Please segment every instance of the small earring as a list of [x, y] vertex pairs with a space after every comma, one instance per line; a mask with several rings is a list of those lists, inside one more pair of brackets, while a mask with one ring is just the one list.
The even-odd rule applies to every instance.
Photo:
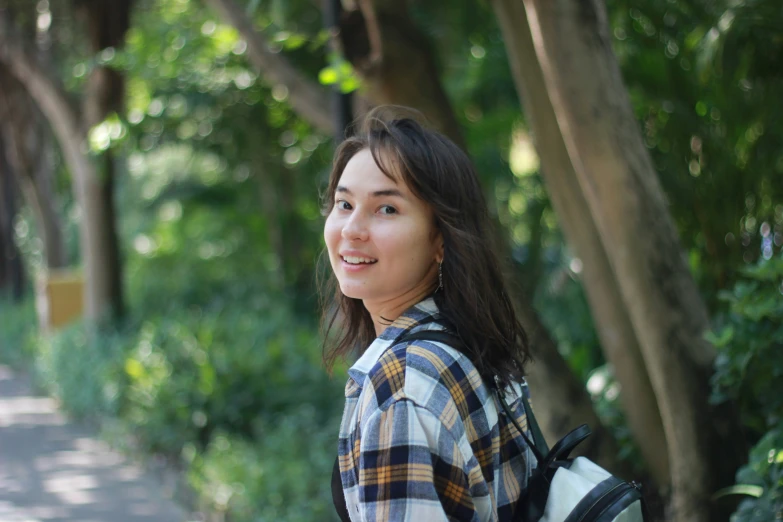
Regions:
[[438, 275], [439, 281], [439, 285], [435, 292], [440, 291], [443, 289], [443, 278], [442, 267], [443, 261], [442, 261], [440, 262], [439, 263]]

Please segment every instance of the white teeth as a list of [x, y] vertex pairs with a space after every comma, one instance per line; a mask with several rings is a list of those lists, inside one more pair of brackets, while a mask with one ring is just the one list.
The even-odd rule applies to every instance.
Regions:
[[369, 264], [378, 261], [373, 259], [367, 258], [356, 257], [350, 256], [345, 256], [341, 258], [347, 262], [351, 264], [356, 264], [367, 263]]

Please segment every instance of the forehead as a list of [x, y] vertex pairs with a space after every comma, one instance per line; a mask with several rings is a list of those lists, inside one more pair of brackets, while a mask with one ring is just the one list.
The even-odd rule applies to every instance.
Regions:
[[387, 172], [391, 174], [390, 178], [376, 163], [369, 149], [362, 149], [349, 160], [342, 173], [338, 182], [340, 186], [348, 188], [352, 191], [365, 189], [369, 192], [382, 189], [393, 188], [405, 194], [409, 194], [410, 190], [400, 176], [391, 161], [384, 161], [383, 156], [381, 159]]

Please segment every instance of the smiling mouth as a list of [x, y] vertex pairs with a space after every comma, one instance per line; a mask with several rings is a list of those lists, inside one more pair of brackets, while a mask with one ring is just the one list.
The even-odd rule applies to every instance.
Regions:
[[352, 265], [369, 264], [373, 264], [377, 262], [377, 259], [359, 257], [349, 256], [341, 256], [341, 259], [345, 262]]

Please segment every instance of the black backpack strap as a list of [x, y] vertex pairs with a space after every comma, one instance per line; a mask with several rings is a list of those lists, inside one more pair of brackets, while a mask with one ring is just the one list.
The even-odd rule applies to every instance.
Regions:
[[[514, 416], [494, 380], [490, 380], [488, 384], [495, 394], [507, 416], [522, 436], [534, 455], [540, 467], [544, 464], [546, 457], [549, 453], [549, 449], [523, 391], [521, 398], [529, 426], [534, 440], [529, 439], [521, 427], [516, 421]], [[461, 339], [455, 334], [440, 330], [423, 330], [416, 332], [404, 334], [396, 340], [396, 343], [409, 342], [415, 340], [425, 340], [439, 342], [457, 348], [464, 345]]]
[[544, 454], [549, 454], [549, 448], [539, 426], [527, 399], [523, 393], [522, 397], [521, 397], [530, 429], [537, 447]]

